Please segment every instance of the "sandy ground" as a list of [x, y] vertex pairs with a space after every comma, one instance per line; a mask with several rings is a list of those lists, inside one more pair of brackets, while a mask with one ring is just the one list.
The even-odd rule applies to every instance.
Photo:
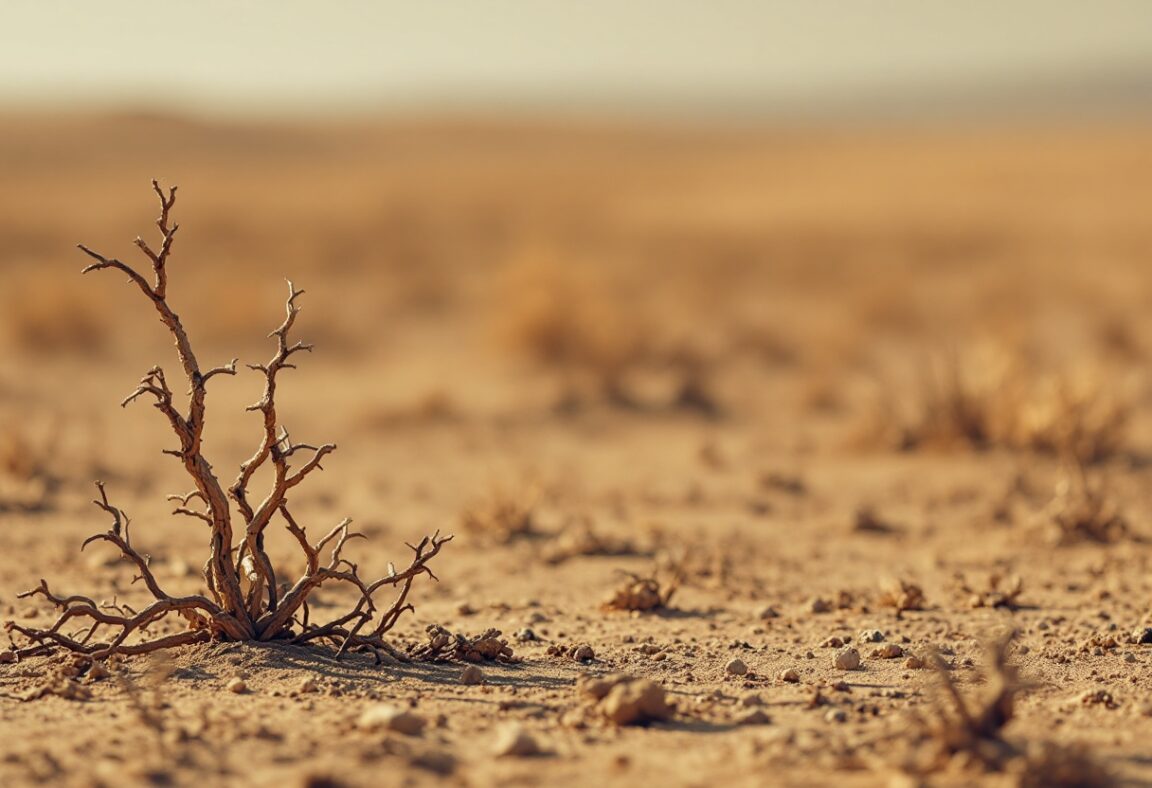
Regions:
[[[187, 489], [161, 417], [145, 404], [116, 407], [151, 364], [173, 365], [170, 342], [144, 302], [113, 273], [80, 274], [76, 240], [127, 259], [155, 213], [150, 176], [180, 184], [171, 294], [207, 364], [268, 358], [287, 275], [306, 290], [297, 335], [318, 348], [283, 380], [281, 414], [298, 440], [338, 442], [339, 450], [291, 496], [298, 517], [319, 534], [348, 514], [367, 537], [347, 548], [366, 576], [405, 562], [405, 543], [437, 530], [457, 534], [413, 592], [416, 609], [391, 634], [402, 651], [424, 643], [429, 624], [471, 637], [498, 628], [516, 660], [480, 663], [481, 682], [465, 683], [460, 661], [402, 663], [287, 644], [211, 643], [109, 662], [105, 678], [77, 677], [63, 653], [0, 665], [0, 782], [6, 785], [777, 784], [1053, 784], [1152, 783], [1146, 746], [1152, 727], [1149, 644], [1148, 461], [1152, 148], [1145, 128], [891, 130], [674, 131], [624, 126], [425, 122], [258, 126], [114, 115], [0, 120], [0, 540], [0, 618], [43, 627], [54, 615], [44, 600], [16, 598], [45, 577], [60, 591], [140, 606], [149, 596], [107, 544], [78, 549], [107, 519], [90, 504], [96, 478], [131, 516], [134, 539], [171, 593], [202, 592], [205, 526], [170, 514], [165, 494]], [[206, 452], [226, 479], [258, 441], [256, 375], [221, 379], [210, 400]], [[1015, 630], [1007, 655], [1020, 674], [1012, 717], [976, 748], [955, 745], [956, 709], [941, 690], [945, 674], [973, 710], [1003, 682], [986, 649]], [[586, 690], [583, 677], [618, 673], [654, 682], [672, 708], [647, 725], [616, 725]], [[630, 574], [654, 578], [672, 597], [654, 611], [605, 609]], [[381, 703], [409, 709], [425, 725], [414, 735], [363, 718]], [[302, 563], [289, 536], [276, 533], [269, 553], [287, 573]], [[336, 614], [352, 597], [325, 585], [311, 612]], [[537, 755], [502, 754], [516, 734]]]

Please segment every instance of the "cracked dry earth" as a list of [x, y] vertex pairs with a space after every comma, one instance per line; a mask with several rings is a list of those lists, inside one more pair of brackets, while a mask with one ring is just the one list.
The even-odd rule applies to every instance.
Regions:
[[[366, 537], [347, 546], [366, 577], [382, 575], [426, 532], [455, 532], [393, 634], [410, 663], [287, 645], [212, 643], [92, 666], [60, 654], [0, 664], [0, 785], [431, 785], [908, 785], [1152, 783], [1152, 643], [1147, 417], [1147, 199], [1152, 183], [1144, 133], [873, 137], [734, 134], [739, 145], [621, 131], [587, 135], [518, 128], [243, 128], [149, 117], [85, 119], [12, 119], [0, 129], [0, 161], [15, 180], [4, 193], [0, 277], [6, 302], [0, 377], [0, 619], [43, 626], [53, 614], [41, 598], [17, 599], [44, 576], [60, 591], [138, 606], [147, 596], [106, 545], [78, 546], [108, 524], [90, 502], [96, 478], [131, 516], [134, 542], [171, 593], [200, 592], [206, 535], [198, 522], [171, 516], [164, 495], [186, 489], [161, 420], [149, 407], [115, 407], [144, 369], [172, 354], [167, 338], [116, 278], [79, 281], [72, 242], [83, 239], [115, 254], [147, 221], [146, 180], [162, 171], [181, 186], [183, 238], [171, 268], [173, 294], [206, 363], [265, 357], [260, 338], [280, 319], [283, 273], [309, 292], [298, 333], [318, 347], [281, 385], [281, 414], [297, 440], [337, 442], [339, 449], [292, 497], [294, 516], [315, 535], [350, 515]], [[917, 401], [917, 384], [888, 372], [991, 333], [1005, 341], [1035, 331], [1058, 363], [1110, 358], [1105, 393], [1138, 376], [1119, 446], [1108, 420], [1023, 405], [1013, 385], [963, 391], [905, 429], [869, 430], [869, 395]], [[534, 366], [493, 339], [493, 325], [535, 292], [503, 277], [525, 250], [581, 260], [592, 290], [563, 290], [564, 313], [585, 320], [541, 341], [559, 355]], [[724, 340], [704, 353], [701, 386], [670, 398], [665, 359], [597, 396], [571, 396], [568, 379], [620, 363], [594, 327], [618, 339], [643, 312], [659, 327]], [[973, 708], [1002, 681], [985, 654], [1013, 630], [1007, 658], [1021, 673], [1014, 708], [982, 748], [944, 752], [942, 673]], [[205, 442], [226, 478], [252, 450], [257, 380], [238, 375], [213, 390]], [[1057, 454], [1063, 417], [1085, 429], [1071, 434], [1097, 498], [1077, 492], [1080, 479]], [[346, 609], [351, 599], [326, 585], [311, 606], [316, 616]], [[267, 549], [279, 566], [300, 563], [290, 536], [274, 534]], [[634, 271], [651, 301], [597, 285]], [[431, 659], [428, 630], [449, 635]], [[1024, 374], [1045, 366], [1021, 351]]]

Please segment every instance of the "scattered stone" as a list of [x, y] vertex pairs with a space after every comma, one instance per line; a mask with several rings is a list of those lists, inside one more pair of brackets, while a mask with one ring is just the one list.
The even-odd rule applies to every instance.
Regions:
[[315, 679], [312, 677], [305, 677], [300, 683], [297, 688], [299, 693], [312, 693], [317, 691], [318, 689]]
[[1116, 701], [1113, 695], [1109, 691], [1100, 689], [1086, 692], [1079, 698], [1082, 705], [1101, 705], [1108, 709], [1113, 709], [1118, 708], [1120, 704]]
[[821, 647], [828, 648], [839, 648], [845, 646], [845, 642], [841, 637], [832, 636], [821, 643]]
[[755, 709], [740, 715], [736, 719], [737, 725], [764, 725], [771, 724], [772, 718], [767, 713], [760, 709]]
[[600, 607], [605, 610], [630, 611], [649, 611], [667, 607], [670, 600], [676, 589], [676, 583], [670, 583], [666, 588], [654, 577], [643, 577], [629, 573], [628, 578]]
[[422, 733], [427, 721], [421, 716], [410, 710], [386, 704], [377, 704], [366, 709], [358, 719], [357, 725], [360, 729], [370, 731], [387, 730], [410, 736], [416, 736]]
[[854, 671], [860, 669], [861, 665], [861, 658], [859, 652], [854, 648], [849, 647], [841, 650], [836, 654], [834, 661], [835, 667], [840, 670], [847, 671]]
[[501, 728], [497, 734], [493, 749], [494, 754], [499, 757], [527, 757], [539, 755], [542, 751], [533, 735], [517, 723], [511, 723]]
[[10, 650], [3, 651], [0, 651], [0, 664], [9, 664], [17, 662], [18, 658], [15, 652]]
[[413, 754], [409, 761], [412, 766], [426, 770], [436, 775], [445, 776], [453, 774], [457, 768], [457, 760], [451, 753], [441, 750], [428, 750]]
[[1147, 644], [1152, 644], [1152, 627], [1144, 627], [1142, 628], [1138, 628], [1133, 632], [1132, 637], [1133, 643], [1142, 645]]
[[112, 674], [105, 664], [95, 660], [88, 668], [85, 674], [86, 680], [91, 683], [107, 678]]
[[580, 644], [573, 648], [570, 653], [571, 658], [575, 661], [580, 662], [590, 662], [595, 660], [595, 653], [591, 646], [587, 644]]
[[515, 639], [520, 642], [534, 642], [540, 639], [532, 629], [526, 627], [517, 631], [514, 635]]
[[748, 666], [741, 660], [737, 658], [727, 663], [725, 667], [725, 672], [729, 675], [742, 676], [748, 674]]
[[780, 613], [772, 606], [768, 606], [758, 611], [757, 617], [763, 620], [773, 619], [780, 617]]
[[910, 655], [903, 664], [906, 669], [917, 670], [922, 669], [924, 665], [923, 659], [915, 655]]
[[780, 680], [787, 683], [798, 683], [800, 680], [800, 675], [795, 669], [789, 668], [781, 671], [779, 675]]
[[646, 679], [638, 679], [622, 674], [614, 674], [602, 677], [587, 677], [578, 682], [577, 686], [581, 692], [595, 701], [597, 710], [616, 725], [630, 725], [670, 719], [675, 710], [667, 701], [664, 690], [659, 686]]
[[757, 693], [753, 692], [742, 697], [740, 701], [741, 705], [745, 707], [755, 707], [764, 705], [764, 699]]
[[847, 713], [842, 709], [830, 709], [825, 715], [825, 721], [833, 723], [844, 723], [847, 721], [848, 717]]
[[226, 685], [227, 690], [235, 694], [242, 694], [247, 692], [248, 688], [246, 683], [244, 680], [237, 677], [237, 678], [230, 679]]
[[483, 683], [485, 679], [485, 675], [481, 668], [475, 665], [467, 665], [460, 674], [459, 680], [461, 684], [468, 685], [475, 685]]
[[899, 532], [901, 528], [884, 519], [871, 507], [863, 507], [857, 510], [854, 520], [854, 527], [855, 531], [883, 534], [887, 534]]
[[882, 659], [895, 659], [904, 656], [904, 651], [902, 647], [896, 644], [886, 644], [870, 652], [872, 657]]
[[873, 629], [874, 630], [864, 630], [859, 633], [858, 642], [863, 643], [879, 643], [885, 641], [885, 636], [882, 631]]
[[833, 603], [827, 598], [812, 598], [807, 605], [810, 612], [814, 614], [821, 614], [831, 612], [833, 609]]
[[913, 610], [923, 610], [926, 603], [925, 595], [921, 587], [916, 584], [904, 580], [896, 579], [883, 588], [878, 601], [883, 606], [896, 608], [898, 618], [904, 611]]

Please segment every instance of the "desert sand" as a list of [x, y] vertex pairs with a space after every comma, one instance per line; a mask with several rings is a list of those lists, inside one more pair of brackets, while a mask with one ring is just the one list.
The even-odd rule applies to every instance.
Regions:
[[[165, 495], [188, 490], [165, 419], [144, 401], [118, 406], [154, 363], [179, 379], [170, 336], [118, 272], [81, 273], [76, 242], [139, 263], [133, 237], [155, 238], [152, 178], [180, 187], [169, 290], [205, 366], [267, 360], [284, 310], [285, 276], [305, 291], [294, 336], [317, 347], [281, 380], [280, 415], [295, 439], [340, 447], [291, 496], [297, 517], [315, 535], [348, 516], [367, 538], [348, 543], [348, 556], [373, 577], [407, 561], [407, 543], [437, 531], [453, 534], [388, 639], [408, 660], [284, 643], [207, 642], [93, 665], [64, 653], [14, 658], [30, 642], [13, 630], [0, 653], [0, 783], [7, 785], [802, 785], [1151, 783], [1152, 712], [1148, 460], [1152, 443], [1148, 365], [1152, 344], [1152, 152], [1146, 127], [667, 128], [608, 122], [380, 120], [320, 124], [207, 121], [141, 114], [7, 115], [0, 127], [0, 620], [44, 628], [56, 615], [42, 597], [18, 598], [45, 577], [58, 592], [140, 607], [150, 596], [109, 544], [80, 545], [109, 524], [92, 502], [97, 479], [130, 518], [134, 543], [172, 594], [203, 593], [207, 527], [172, 513]], [[218, 472], [229, 479], [259, 441], [259, 374], [242, 370], [211, 389], [204, 446]], [[665, 700], [636, 721], [595, 697], [591, 679], [614, 674], [650, 681]], [[496, 628], [513, 656], [475, 662], [420, 652], [433, 626], [470, 639]], [[278, 525], [268, 552], [290, 574], [304, 559]], [[348, 606], [349, 592], [324, 585], [311, 608], [316, 615]], [[963, 720], [949, 687], [973, 716], [998, 699], [987, 720]], [[180, 632], [173, 616], [148, 633]]]

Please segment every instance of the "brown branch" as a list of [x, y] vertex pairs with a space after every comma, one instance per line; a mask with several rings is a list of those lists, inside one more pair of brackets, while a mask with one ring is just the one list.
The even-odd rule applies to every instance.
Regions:
[[[217, 638], [235, 640], [291, 638], [298, 642], [326, 640], [336, 646], [338, 657], [350, 650], [368, 649], [400, 659], [405, 657], [383, 639], [403, 614], [414, 609], [409, 597], [414, 582], [421, 576], [437, 579], [428, 564], [451, 538], [436, 534], [412, 546], [412, 562], [399, 574], [390, 563], [388, 575], [369, 583], [362, 580], [357, 565], [343, 556], [347, 543], [364, 535], [352, 531], [346, 518], [313, 544], [288, 509], [287, 493], [319, 469], [336, 444], [295, 442], [279, 420], [276, 399], [280, 371], [295, 368], [294, 355], [313, 350], [313, 345], [289, 339], [300, 311], [300, 290], [289, 280], [283, 322], [268, 335], [276, 341], [270, 360], [248, 366], [263, 375], [262, 397], [247, 409], [262, 414], [261, 436], [255, 452], [241, 465], [234, 483], [225, 490], [202, 451], [208, 381], [219, 375], [236, 375], [238, 359], [202, 372], [181, 320], [168, 301], [168, 266], [178, 225], [171, 220], [177, 189], [163, 190], [155, 180], [151, 184], [161, 206], [156, 225], [162, 239], [157, 246], [137, 237], [135, 244], [151, 267], [151, 273], [83, 246], [79, 247], [92, 261], [83, 271], [110, 270], [122, 272], [149, 300], [172, 337], [188, 389], [186, 404], [178, 400], [162, 367], [152, 366], [121, 405], [144, 398], [165, 416], [180, 445], [164, 452], [178, 458], [194, 483], [190, 493], [169, 496], [175, 514], [199, 520], [209, 527], [209, 557], [203, 568], [208, 595], [170, 596], [156, 579], [149, 556], [133, 546], [128, 515], [111, 503], [102, 482], [95, 504], [111, 518], [111, 527], [84, 540], [81, 550], [95, 542], [108, 542], [135, 568], [135, 579], [146, 587], [153, 600], [138, 610], [114, 600], [104, 605], [85, 595], [60, 596], [52, 592], [45, 580], [19, 598], [43, 597], [60, 612], [52, 624], [41, 629], [9, 622], [7, 629], [33, 642], [13, 649], [18, 658], [48, 653], [58, 647], [99, 659], [115, 654], [135, 654]], [[303, 552], [305, 570], [283, 595], [279, 593], [276, 571], [264, 547], [265, 530], [278, 512]], [[347, 612], [323, 624], [310, 621], [309, 595], [324, 583], [346, 583], [357, 590], [357, 601]], [[172, 614], [187, 620], [187, 631], [141, 641], [140, 633]], [[257, 505], [249, 500], [249, 487], [257, 470], [270, 463], [274, 475], [270, 489]], [[374, 598], [385, 587], [396, 588], [396, 598], [382, 611]], [[242, 518], [243, 536], [236, 540], [230, 497]]]

